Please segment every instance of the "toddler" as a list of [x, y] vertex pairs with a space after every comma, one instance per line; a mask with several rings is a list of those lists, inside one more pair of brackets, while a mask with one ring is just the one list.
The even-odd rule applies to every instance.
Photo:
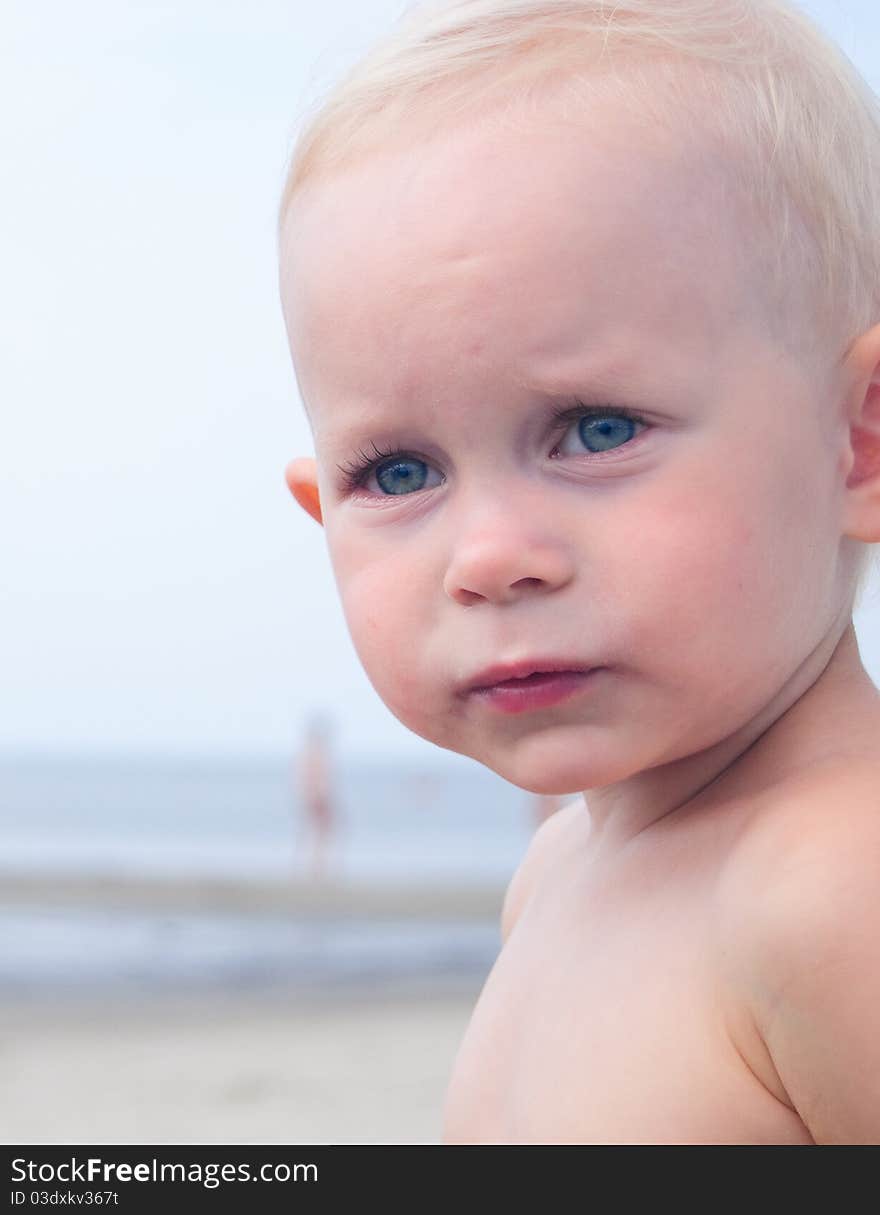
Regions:
[[477, 1144], [866, 1144], [880, 1140], [880, 695], [861, 664], [851, 616], [880, 530], [880, 118], [875, 97], [847, 59], [791, 4], [776, 0], [449, 0], [415, 6], [321, 103], [295, 145], [280, 216], [280, 286], [293, 363], [316, 449], [286, 470], [295, 500], [323, 526], [348, 627], [371, 683], [403, 725], [441, 747], [473, 757], [525, 791], [571, 799], [540, 827], [505, 896], [501, 948], [459, 1051], [446, 1102], [444, 1142]]

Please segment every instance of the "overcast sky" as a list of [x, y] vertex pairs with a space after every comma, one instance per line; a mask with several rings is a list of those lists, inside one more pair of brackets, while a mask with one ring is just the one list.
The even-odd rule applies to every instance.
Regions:
[[[372, 691], [348, 638], [321, 530], [293, 505], [282, 479], [286, 460], [312, 450], [290, 362], [277, 293], [275, 215], [298, 112], [407, 7], [401, 0], [127, 0], [6, 0], [0, 64], [0, 150], [4, 170], [0, 310], [3, 418], [0, 455], [0, 750], [284, 753], [311, 706], [333, 713], [345, 751], [435, 759], [437, 750], [403, 729]], [[875, 0], [817, 0], [805, 5], [879, 89], [880, 11]], [[866, 664], [880, 683], [880, 597], [863, 610], [857, 624]]]

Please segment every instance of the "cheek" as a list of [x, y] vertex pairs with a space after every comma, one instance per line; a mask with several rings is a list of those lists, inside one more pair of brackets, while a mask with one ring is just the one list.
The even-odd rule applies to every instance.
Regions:
[[768, 443], [760, 451], [753, 446], [738, 451], [732, 443], [727, 461], [702, 461], [683, 471], [677, 482], [655, 490], [642, 509], [627, 599], [633, 636], [638, 638], [639, 656], [658, 674], [685, 688], [725, 688], [730, 698], [768, 688], [788, 674], [811, 641], [811, 632], [825, 616], [825, 590], [833, 570], [832, 546], [823, 547], [826, 507], [821, 493], [804, 471], [807, 453], [788, 450], [789, 464]]
[[756, 640], [770, 629], [797, 587], [797, 569], [789, 554], [781, 553], [780, 536], [768, 523], [766, 499], [759, 485], [753, 485], [750, 493], [741, 492], [740, 486], [715, 479], [711, 485], [690, 480], [687, 491], [674, 488], [652, 495], [641, 514], [614, 593], [625, 603], [633, 632], [661, 665], [692, 670], [709, 663], [714, 673], [734, 662], [735, 651], [751, 636]]
[[340, 551], [333, 560], [337, 584], [347, 625], [357, 654], [371, 683], [387, 706], [398, 716], [409, 713], [408, 706], [419, 702], [424, 690], [419, 688], [418, 675], [419, 604], [423, 597], [416, 571], [401, 570], [399, 561], [389, 562], [376, 561], [365, 564], [362, 560], [355, 566]]

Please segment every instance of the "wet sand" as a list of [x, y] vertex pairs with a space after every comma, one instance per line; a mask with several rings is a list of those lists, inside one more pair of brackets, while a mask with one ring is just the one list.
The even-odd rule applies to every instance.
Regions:
[[0, 873], [0, 902], [10, 906], [122, 908], [184, 912], [206, 911], [334, 917], [439, 920], [498, 917], [505, 892], [502, 886], [421, 884], [417, 885], [386, 885], [330, 880], [257, 881], [133, 876], [117, 877]]

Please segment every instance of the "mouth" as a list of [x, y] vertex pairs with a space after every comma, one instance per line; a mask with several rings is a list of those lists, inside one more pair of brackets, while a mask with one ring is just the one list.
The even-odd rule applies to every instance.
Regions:
[[593, 682], [593, 678], [602, 668], [580, 664], [575, 661], [538, 660], [514, 665], [490, 668], [479, 675], [468, 687], [465, 694], [505, 713], [520, 713], [550, 706], [586, 689]]

